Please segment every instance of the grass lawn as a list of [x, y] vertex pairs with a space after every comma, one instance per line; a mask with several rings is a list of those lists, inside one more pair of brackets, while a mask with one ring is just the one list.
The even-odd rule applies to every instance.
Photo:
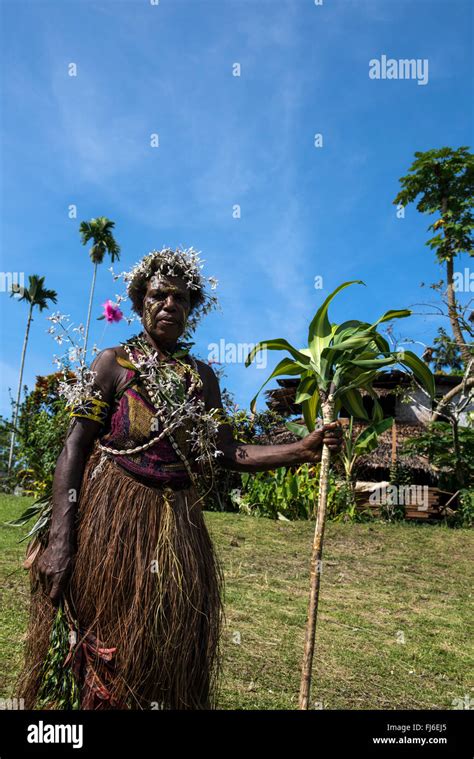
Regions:
[[[322, 584], [318, 618], [311, 708], [338, 709], [453, 709], [452, 699], [474, 698], [472, 634], [472, 578], [473, 532], [409, 523], [333, 524], [326, 524]], [[273, 521], [232, 514], [206, 512], [206, 521], [224, 565], [226, 578], [225, 601], [227, 619], [223, 637], [224, 670], [220, 700], [221, 709], [296, 709], [307, 607], [309, 563], [314, 523]], [[26, 627], [28, 595], [27, 574], [20, 566], [27, 543], [17, 543], [27, 529], [0, 527], [1, 624], [0, 629], [0, 696], [7, 698], [22, 656], [22, 637]], [[19, 515], [29, 499], [0, 495], [0, 523]]]

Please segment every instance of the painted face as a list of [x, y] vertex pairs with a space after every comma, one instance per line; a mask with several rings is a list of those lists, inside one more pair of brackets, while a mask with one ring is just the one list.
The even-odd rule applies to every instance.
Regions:
[[183, 333], [190, 310], [190, 301], [189, 292], [184, 281], [177, 277], [160, 277], [156, 275], [149, 280], [143, 304], [142, 322], [145, 329], [149, 334], [158, 339], [166, 342], [175, 341]]

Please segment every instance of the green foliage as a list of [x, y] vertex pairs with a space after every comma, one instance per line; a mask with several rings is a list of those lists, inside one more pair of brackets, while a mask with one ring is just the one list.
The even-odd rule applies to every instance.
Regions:
[[105, 217], [98, 217], [87, 222], [82, 220], [80, 227], [81, 242], [85, 246], [90, 240], [94, 240], [89, 252], [92, 263], [97, 264], [102, 264], [106, 252], [108, 252], [113, 263], [120, 258], [120, 247], [114, 238], [112, 231], [115, 226], [114, 222]]
[[[302, 464], [295, 472], [285, 467], [263, 472], [241, 474], [242, 486], [240, 490], [234, 491], [233, 496], [242, 513], [267, 517], [274, 519], [281, 517], [288, 519], [310, 519], [314, 517], [315, 501], [319, 485], [319, 465]], [[335, 482], [331, 477], [329, 502], [335, 496]]]
[[472, 528], [474, 524], [474, 489], [462, 489], [459, 494], [459, 505], [451, 522], [452, 525], [458, 527]]
[[[410, 470], [403, 464], [397, 461], [390, 467], [390, 484], [398, 488], [412, 484], [412, 478]], [[396, 499], [395, 503], [391, 503], [390, 497], [381, 505], [380, 516], [390, 522], [405, 520], [405, 506]]]
[[347, 480], [352, 480], [357, 461], [360, 456], [368, 454], [372, 452], [377, 448], [379, 441], [379, 436], [393, 425], [393, 418], [389, 417], [377, 422], [374, 421], [364, 429], [353, 440], [353, 417], [350, 417], [350, 421], [347, 428], [343, 433], [343, 447], [340, 454], [340, 458], [342, 462]]
[[343, 481], [337, 481], [334, 501], [328, 512], [329, 518], [335, 522], [348, 522], [355, 523], [364, 522], [373, 520], [373, 515], [371, 509], [367, 507], [362, 509], [357, 503], [353, 483], [348, 480]]
[[402, 189], [393, 202], [404, 206], [411, 202], [417, 201], [417, 208], [419, 212], [431, 214], [441, 211], [442, 217], [428, 228], [436, 232], [442, 228], [443, 235], [438, 233], [426, 243], [435, 251], [439, 262], [445, 261], [458, 253], [465, 252], [473, 256], [473, 239], [474, 217], [472, 211], [474, 191], [474, 157], [465, 145], [456, 150], [446, 147], [438, 149], [415, 153], [415, 160], [409, 170], [408, 174], [400, 179]]
[[18, 440], [16, 478], [27, 494], [41, 497], [51, 489], [56, 463], [63, 446], [70, 419], [64, 400], [57, 393], [58, 382], [64, 377], [60, 372], [50, 375], [37, 377], [35, 388], [27, 394], [20, 407], [18, 426]]
[[350, 417], [349, 425], [343, 430], [343, 446], [339, 456], [345, 475], [345, 481], [341, 483], [338, 490], [337, 499], [341, 505], [335, 518], [347, 521], [363, 521], [372, 515], [370, 509], [362, 510], [358, 508], [355, 493], [355, 475], [358, 459], [363, 455], [369, 454], [377, 448], [379, 441], [379, 435], [391, 427], [394, 419], [390, 417], [377, 422], [373, 421], [354, 438], [353, 433], [353, 417]]
[[[315, 518], [315, 505], [319, 495], [320, 465], [303, 464], [295, 470], [283, 467], [268, 471], [253, 473], [242, 473], [241, 478], [241, 487], [234, 490], [232, 496], [241, 513], [274, 519], [306, 520]], [[362, 513], [356, 506], [354, 498], [348, 494], [345, 482], [337, 479], [335, 473], [330, 472], [328, 493], [327, 518], [334, 521], [362, 521], [372, 517], [370, 512]]]
[[28, 288], [24, 288], [15, 283], [12, 287], [11, 297], [21, 295], [16, 299], [20, 301], [23, 300], [30, 304], [30, 308], [38, 307], [41, 312], [48, 307], [47, 301], [50, 300], [55, 304], [57, 301], [57, 295], [56, 291], [44, 287], [45, 276], [41, 277], [37, 275], [29, 275], [29, 284]]
[[11, 478], [7, 477], [9, 450], [12, 430], [12, 425], [10, 421], [1, 416], [0, 417], [0, 471], [2, 475], [1, 484], [1, 489], [5, 492], [11, 491], [12, 485]]
[[[303, 437], [315, 429], [317, 417], [322, 412], [324, 423], [333, 422], [343, 407], [354, 417], [369, 421], [360, 390], [364, 390], [370, 394], [373, 400], [372, 429], [365, 432], [359, 441], [359, 447], [368, 448], [375, 444], [378, 433], [375, 425], [385, 424], [382, 409], [371, 384], [381, 369], [401, 363], [421, 384], [430, 396], [434, 398], [435, 388], [433, 375], [425, 363], [411, 351], [392, 352], [387, 341], [377, 330], [379, 324], [395, 319], [407, 317], [412, 313], [407, 309], [389, 310], [373, 323], [351, 320], [339, 324], [331, 323], [328, 316], [329, 305], [338, 292], [354, 284], [364, 284], [359, 281], [349, 281], [342, 284], [325, 299], [309, 325], [307, 347], [298, 350], [282, 338], [260, 341], [250, 352], [245, 362], [247, 367], [260, 350], [285, 350], [292, 356], [281, 360], [251, 402], [251, 410], [255, 411], [257, 396], [271, 378], [283, 375], [299, 376], [295, 402], [301, 404], [305, 425], [298, 425], [288, 421], [287, 426], [293, 433]], [[336, 496], [336, 488], [331, 486], [335, 476], [329, 469], [330, 460], [327, 448], [323, 447], [321, 463], [321, 480], [328, 485], [328, 499], [324, 499], [324, 487], [317, 493], [319, 514], [324, 518], [326, 514], [333, 519], [343, 512], [347, 518], [356, 519], [357, 511], [354, 497], [346, 492]], [[281, 481], [263, 483], [274, 487], [274, 492], [253, 499], [259, 504], [263, 501], [265, 509], [276, 511], [284, 506], [284, 498], [292, 498], [290, 483], [286, 484], [284, 474]]]
[[[308, 347], [298, 350], [281, 338], [261, 341], [252, 349], [245, 362], [247, 367], [260, 350], [284, 350], [289, 352], [292, 358], [283, 358], [272, 372], [251, 402], [251, 410], [255, 411], [257, 397], [269, 380], [277, 376], [292, 375], [300, 377], [295, 402], [301, 403], [305, 424], [301, 432], [314, 431], [316, 418], [329, 397], [334, 401], [334, 419], [343, 406], [354, 417], [368, 419], [359, 389], [370, 390], [372, 382], [378, 372], [385, 367], [401, 364], [414, 374], [432, 398], [434, 394], [434, 381], [432, 373], [423, 361], [411, 351], [391, 352], [387, 342], [376, 330], [380, 323], [409, 316], [411, 312], [405, 309], [388, 311], [372, 324], [355, 320], [347, 321], [339, 325], [330, 323], [328, 316], [328, 306], [338, 292], [353, 284], [364, 284], [359, 281], [345, 282], [328, 296], [316, 313], [310, 324], [308, 334]], [[383, 415], [378, 400], [374, 397], [374, 422], [382, 421]]]
[[234, 439], [246, 444], [258, 443], [262, 437], [270, 437], [279, 428], [284, 424], [284, 418], [279, 414], [272, 410], [268, 409], [251, 415], [245, 410], [237, 410], [233, 413], [226, 416], [226, 422], [231, 426]]
[[[414, 453], [427, 456], [432, 464], [439, 469], [439, 479], [440, 487], [452, 491], [457, 490], [456, 469], [456, 459], [452, 428], [450, 424], [445, 422], [433, 422], [421, 436], [405, 441], [402, 449], [404, 453]], [[466, 485], [471, 488], [474, 483], [474, 429], [470, 427], [458, 427], [460, 461], [458, 465], [462, 467]]]
[[437, 337], [435, 337], [433, 342], [434, 346], [430, 362], [433, 366], [434, 372], [442, 372], [446, 368], [450, 370], [449, 374], [462, 374], [462, 370], [463, 366], [461, 354], [459, 348], [456, 343], [447, 333], [443, 327], [439, 327]]
[[34, 517], [38, 517], [32, 528], [19, 542], [22, 542], [35, 536], [44, 546], [47, 542], [47, 535], [49, 530], [52, 513], [52, 487], [31, 504], [26, 507], [19, 517], [6, 523], [8, 526], [17, 527], [22, 527], [30, 521]]
[[79, 690], [70, 665], [63, 666], [70, 649], [69, 637], [71, 630], [61, 604], [57, 610], [51, 631], [49, 648], [43, 665], [41, 683], [37, 698], [36, 709], [79, 710], [80, 706]]

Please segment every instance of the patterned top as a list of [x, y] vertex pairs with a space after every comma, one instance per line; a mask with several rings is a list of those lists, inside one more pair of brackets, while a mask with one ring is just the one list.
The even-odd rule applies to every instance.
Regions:
[[[130, 449], [143, 445], [159, 435], [162, 430], [162, 424], [156, 420], [156, 410], [141, 379], [134, 370], [128, 368], [125, 389], [116, 396], [107, 422], [99, 439], [102, 445], [119, 450]], [[192, 482], [182, 461], [176, 453], [169, 439], [166, 435], [153, 445], [140, 452], [113, 456], [114, 461], [137, 478], [151, 485], [167, 485], [177, 488], [188, 487]], [[197, 471], [187, 439], [186, 419], [182, 425], [173, 431], [173, 437], [190, 463], [192, 471]], [[170, 363], [176, 364], [175, 370], [184, 376], [185, 386], [188, 390], [191, 381], [190, 373], [184, 369], [176, 359], [169, 359]], [[203, 397], [203, 388], [195, 389], [196, 397]], [[181, 359], [190, 365], [189, 357]], [[135, 347], [131, 352], [136, 356]]]

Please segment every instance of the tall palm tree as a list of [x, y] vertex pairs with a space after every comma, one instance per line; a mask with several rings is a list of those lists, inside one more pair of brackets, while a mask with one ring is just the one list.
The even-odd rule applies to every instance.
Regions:
[[84, 344], [84, 359], [86, 356], [89, 330], [93, 298], [95, 286], [97, 270], [97, 265], [102, 263], [106, 252], [110, 255], [112, 263], [119, 259], [120, 255], [120, 247], [116, 241], [111, 230], [116, 226], [114, 222], [105, 217], [98, 217], [87, 222], [83, 221], [80, 225], [80, 231], [82, 244], [85, 245], [91, 240], [93, 240], [93, 244], [89, 251], [90, 257], [94, 266], [94, 270], [90, 294]]
[[8, 465], [8, 472], [10, 472], [12, 466], [17, 423], [21, 393], [22, 382], [25, 359], [31, 323], [33, 315], [33, 310], [36, 306], [41, 311], [49, 307], [47, 301], [57, 302], [57, 295], [56, 291], [45, 288], [44, 283], [45, 277], [40, 277], [37, 275], [29, 275], [29, 288], [24, 288], [17, 284], [12, 285], [11, 297], [20, 294], [19, 301], [23, 300], [29, 303], [29, 309], [25, 335], [23, 345], [21, 360], [18, 386], [16, 402], [13, 412], [13, 420]]

